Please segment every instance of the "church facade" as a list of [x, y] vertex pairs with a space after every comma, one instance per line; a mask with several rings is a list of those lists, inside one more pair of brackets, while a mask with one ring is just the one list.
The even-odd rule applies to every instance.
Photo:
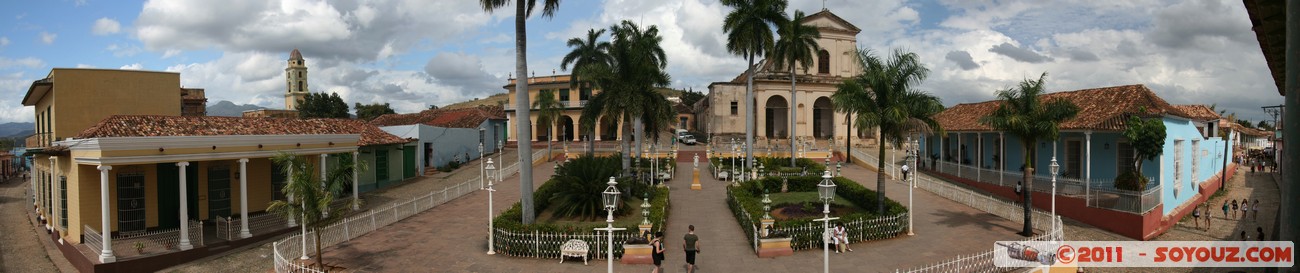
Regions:
[[[815, 54], [814, 63], [804, 70], [797, 64], [794, 72], [797, 84], [792, 95], [789, 68], [775, 67], [772, 60], [756, 61], [756, 71], [753, 81], [754, 101], [744, 104], [746, 89], [746, 74], [742, 72], [732, 80], [710, 83], [707, 98], [697, 105], [701, 128], [718, 140], [745, 137], [745, 111], [755, 111], [755, 143], [760, 147], [772, 141], [782, 142], [791, 140], [791, 136], [802, 142], [815, 142], [824, 147], [829, 140], [841, 145], [846, 137], [875, 139], [868, 131], [849, 130], [846, 122], [848, 118], [845, 114], [834, 111], [830, 96], [836, 91], [836, 85], [861, 72], [857, 59], [856, 35], [860, 32], [859, 28], [826, 10], [805, 17], [804, 24], [818, 27], [821, 36], [817, 41], [820, 48]], [[795, 108], [795, 115], [791, 118], [790, 107]]]

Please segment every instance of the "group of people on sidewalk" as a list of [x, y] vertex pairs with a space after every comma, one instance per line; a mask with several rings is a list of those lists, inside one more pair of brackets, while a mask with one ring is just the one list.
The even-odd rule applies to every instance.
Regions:
[[[688, 232], [683, 238], [683, 246], [685, 254], [687, 272], [692, 272], [696, 269], [695, 262], [696, 254], [700, 253], [699, 237], [695, 233], [695, 229], [694, 225], [688, 225]], [[651, 242], [653, 263], [655, 266], [651, 273], [658, 273], [663, 272], [662, 266], [662, 262], [665, 258], [665, 248], [663, 240], [663, 231], [655, 232], [655, 237]]]

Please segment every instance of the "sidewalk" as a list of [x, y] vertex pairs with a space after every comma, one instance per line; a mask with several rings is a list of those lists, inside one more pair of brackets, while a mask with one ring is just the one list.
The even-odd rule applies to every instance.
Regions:
[[[439, 173], [429, 177], [419, 177], [406, 181], [399, 185], [389, 187], [366, 193], [361, 196], [364, 202], [360, 211], [364, 212], [370, 209], [390, 206], [395, 203], [404, 202], [414, 197], [457, 184], [479, 176], [478, 167], [480, 162], [476, 160], [467, 163], [460, 168], [449, 173]], [[234, 250], [223, 255], [209, 257], [163, 270], [167, 272], [262, 272], [272, 270], [272, 242], [281, 238], [276, 237], [255, 246]], [[507, 162], [513, 162], [517, 160], [517, 149], [507, 149], [500, 157]], [[498, 156], [490, 155], [497, 168], [503, 167], [498, 161]], [[541, 170], [541, 165], [533, 168], [537, 172]], [[433, 211], [440, 210], [436, 207]]]
[[[54, 246], [55, 242], [50, 240], [46, 230], [42, 227], [37, 227], [31, 220], [29, 213], [32, 208], [31, 198], [27, 193], [30, 180], [11, 179], [0, 184], [0, 216], [4, 220], [0, 220], [0, 272], [76, 272], [75, 268], [68, 262]], [[51, 257], [48, 253], [55, 253], [59, 256]]]

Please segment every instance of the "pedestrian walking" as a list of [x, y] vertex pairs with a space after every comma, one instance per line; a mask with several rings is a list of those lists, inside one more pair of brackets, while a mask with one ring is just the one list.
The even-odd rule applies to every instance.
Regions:
[[1204, 205], [1205, 216], [1206, 226], [1205, 230], [1208, 231], [1211, 227], [1212, 212], [1210, 210], [1210, 203], [1206, 202]]
[[1201, 229], [1199, 225], [1200, 222], [1201, 212], [1199, 208], [1194, 208], [1192, 214], [1194, 218], [1194, 222], [1196, 229], [1200, 230]]
[[1023, 202], [1024, 198], [1022, 183], [1021, 181], [1017, 181], [1017, 183], [1014, 190], [1016, 195], [1019, 197], [1021, 202]]
[[1260, 241], [1265, 241], [1265, 234], [1263, 231], [1262, 227], [1258, 227], [1257, 225], [1257, 240]]
[[693, 273], [695, 269], [696, 256], [700, 251], [699, 240], [698, 236], [694, 233], [695, 229], [693, 225], [688, 225], [688, 233], [684, 237], [684, 246], [686, 261], [687, 272]]
[[1248, 199], [1243, 198], [1241, 201], [1241, 214], [1242, 212], [1241, 219], [1244, 220], [1248, 216], [1249, 212], [1250, 203]]
[[1243, 241], [1248, 241], [1249, 239], [1248, 235], [1247, 234], [1244, 230], [1240, 232], [1240, 240]]
[[909, 166], [905, 163], [901, 166], [902, 176], [903, 180], [906, 182], [909, 176]]
[[664, 258], [664, 249], [662, 239], [664, 232], [660, 231], [655, 233], [655, 237], [651, 243], [652, 249], [652, 255], [653, 263], [655, 267], [652, 273], [658, 273], [662, 272], [661, 264]]
[[1225, 219], [1228, 219], [1228, 214], [1229, 206], [1228, 201], [1225, 200], [1225, 201], [1222, 207], [1222, 212], [1223, 210], [1224, 214]]
[[1251, 209], [1253, 214], [1253, 221], [1258, 221], [1258, 216], [1259, 204], [1260, 202], [1257, 198], [1252, 205]]
[[1232, 201], [1231, 199], [1232, 218], [1233, 219], [1238, 219], [1238, 217], [1237, 216], [1239, 207], [1238, 202], [1237, 200], [1233, 199]]

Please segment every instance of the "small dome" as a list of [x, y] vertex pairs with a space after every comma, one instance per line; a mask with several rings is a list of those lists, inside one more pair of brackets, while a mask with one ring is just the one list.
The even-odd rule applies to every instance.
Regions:
[[298, 49], [295, 48], [290, 54], [290, 60], [303, 60], [303, 58], [301, 54]]

